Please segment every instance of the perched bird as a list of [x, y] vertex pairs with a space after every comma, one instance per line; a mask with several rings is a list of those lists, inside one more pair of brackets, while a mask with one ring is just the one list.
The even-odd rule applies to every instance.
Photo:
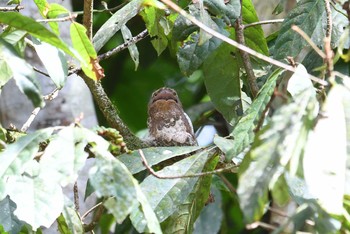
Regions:
[[191, 121], [187, 115], [184, 111], [181, 103], [177, 94], [175, 90], [168, 88], [164, 87], [153, 92], [152, 96], [148, 105], [148, 121], [147, 121], [149, 133], [149, 137], [148, 142], [155, 146], [168, 146], [197, 145]]

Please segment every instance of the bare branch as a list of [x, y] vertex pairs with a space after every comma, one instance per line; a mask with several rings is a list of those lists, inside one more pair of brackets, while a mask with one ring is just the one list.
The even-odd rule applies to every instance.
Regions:
[[39, 22], [60, 22], [71, 21], [77, 17], [77, 14], [73, 14], [65, 17], [60, 18], [48, 19], [39, 19], [35, 21]]
[[317, 54], [324, 59], [326, 56], [324, 52], [320, 49], [317, 46], [306, 33], [297, 26], [296, 25], [292, 25], [291, 28], [293, 30], [302, 36], [305, 41], [312, 47]]
[[146, 159], [142, 150], [143, 149], [139, 149], [138, 151], [141, 157], [143, 164], [146, 168], [150, 174], [159, 179], [171, 179], [188, 178], [205, 176], [209, 175], [218, 174], [223, 172], [232, 170], [233, 169], [238, 167], [238, 165], [235, 165], [224, 168], [219, 169], [212, 171], [184, 175], [180, 175], [166, 176], [160, 175], [153, 170], [152, 167], [150, 167]]
[[[31, 114], [27, 121], [24, 123], [21, 129], [21, 132], [26, 132], [40, 111], [41, 109], [41, 107], [38, 107], [34, 109]], [[54, 89], [50, 94], [43, 96], [44, 100], [51, 101], [55, 98], [57, 97], [59, 89]]]
[[78, 186], [76, 181], [74, 184], [73, 190], [74, 196], [74, 200], [75, 208], [76, 212], [79, 212], [79, 199]]
[[[253, 71], [253, 69], [249, 55], [245, 50], [239, 50], [247, 76], [248, 84], [253, 98], [255, 98], [259, 92], [259, 88], [257, 84], [255, 75]], [[245, 46], [244, 31], [244, 27], [242, 21], [242, 0], [240, 2], [241, 7], [240, 11], [241, 11], [240, 15], [236, 21], [235, 27], [236, 31], [236, 39], [238, 43], [244, 46]]]
[[102, 202], [100, 202], [94, 206], [84, 213], [82, 217], [81, 216], [81, 220], [83, 220], [92, 212], [97, 208], [102, 205]]
[[249, 28], [247, 27], [252, 27], [266, 24], [270, 24], [283, 23], [284, 19], [275, 19], [273, 20], [268, 20], [256, 22], [244, 25], [243, 24], [244, 29]]
[[92, 25], [93, 17], [93, 0], [84, 0], [84, 9], [83, 20], [83, 24], [87, 30], [87, 35], [90, 40], [91, 42], [92, 40], [92, 31], [93, 23]]
[[107, 59], [113, 55], [123, 50], [128, 48], [129, 46], [134, 44], [138, 42], [143, 39], [149, 35], [147, 29], [145, 29], [140, 33], [134, 37], [133, 37], [129, 40], [107, 52], [98, 56], [99, 60], [102, 60]]
[[13, 11], [18, 11], [24, 9], [24, 6], [18, 5], [14, 7], [0, 7], [0, 11], [2, 12]]
[[324, 0], [325, 2], [325, 6], [326, 10], [327, 20], [326, 37], [324, 38], [325, 54], [325, 61], [327, 69], [326, 68], [327, 72], [328, 79], [334, 79], [334, 75], [333, 70], [334, 69], [333, 64], [333, 58], [334, 54], [332, 49], [331, 47], [331, 43], [332, 23], [332, 14], [331, 12], [329, 0]]
[[[252, 49], [246, 46], [242, 45], [231, 39], [212, 29], [207, 26], [189, 14], [184, 10], [176, 4], [170, 0], [161, 0], [162, 2], [186, 18], [209, 34], [241, 50], [243, 50], [252, 55], [271, 64], [284, 69], [295, 73], [299, 73], [295, 68], [279, 61], [271, 58], [255, 51]], [[325, 86], [329, 83], [321, 79], [310, 74], [309, 75], [310, 79]], [[306, 75], [304, 74], [299, 74], [302, 75]]]

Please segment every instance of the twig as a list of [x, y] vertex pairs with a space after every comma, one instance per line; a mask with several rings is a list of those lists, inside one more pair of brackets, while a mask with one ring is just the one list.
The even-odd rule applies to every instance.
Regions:
[[38, 107], [34, 109], [31, 114], [27, 121], [24, 123], [21, 129], [21, 132], [26, 132], [34, 120], [37, 115], [41, 109], [42, 108]]
[[[106, 8], [101, 10], [94, 9], [92, 12], [95, 13], [113, 12], [118, 10], [120, 9], [128, 3], [129, 2], [125, 2], [115, 7], [107, 9]], [[72, 13], [77, 14], [79, 15], [84, 14], [84, 11], [76, 11]]]
[[333, 58], [334, 54], [331, 47], [331, 43], [332, 23], [332, 15], [330, 7], [329, 0], [324, 0], [325, 2], [325, 6], [326, 10], [327, 20], [326, 37], [324, 38], [325, 52], [325, 61], [327, 69], [327, 75], [330, 80], [334, 79], [333, 68]]
[[[231, 39], [212, 29], [207, 26], [189, 14], [184, 10], [176, 4], [170, 0], [161, 0], [162, 2], [186, 18], [209, 34], [241, 50], [243, 50], [252, 55], [258, 58], [276, 66], [295, 73], [305, 76], [305, 74], [298, 71], [297, 72], [295, 68], [277, 60], [271, 58], [255, 51], [252, 49], [246, 46], [242, 45]], [[310, 74], [308, 74], [310, 79], [325, 86], [329, 83], [323, 80]]]
[[260, 226], [261, 227], [267, 230], [268, 230], [272, 231], [276, 229], [276, 227], [270, 224], [259, 221], [257, 221], [250, 224], [247, 224], [246, 227], [248, 230], [255, 229]]
[[306, 33], [297, 26], [296, 25], [292, 25], [291, 28], [293, 30], [299, 34], [299, 35], [303, 37], [303, 38], [314, 50], [321, 58], [325, 59], [326, 56], [324, 52], [317, 47], [317, 46]]
[[74, 203], [76, 212], [79, 212], [79, 200], [78, 187], [77, 182], [75, 182], [73, 187], [74, 199]]
[[81, 220], [83, 220], [93, 211], [98, 207], [102, 205], [102, 202], [100, 202], [94, 206], [84, 213], [82, 217], [81, 216]]
[[83, 225], [84, 229], [85, 232], [89, 232], [89, 231], [93, 232], [93, 230], [98, 223], [98, 222], [101, 217], [103, 213], [105, 208], [103, 207], [105, 206], [99, 205], [94, 217], [93, 216], [93, 220], [88, 224], [85, 224]]
[[0, 7], [0, 11], [2, 12], [13, 11], [18, 11], [24, 9], [24, 6], [18, 5], [14, 7]]
[[149, 35], [147, 29], [146, 29], [137, 35], [133, 37], [129, 40], [107, 52], [98, 56], [98, 57], [100, 61], [106, 59], [107, 59], [113, 55], [127, 48], [131, 45], [134, 44], [143, 39]]
[[243, 26], [244, 30], [245, 29], [249, 27], [257, 26], [266, 24], [270, 24], [283, 23], [284, 19], [275, 19], [273, 20], [266, 20], [252, 23], [244, 25]]
[[50, 19], [38, 19], [35, 21], [40, 22], [61, 22], [70, 21], [76, 18], [77, 16], [77, 14], [72, 14], [70, 15], [65, 17]]
[[51, 76], [47, 73], [35, 67], [33, 67], [33, 70], [45, 76], [49, 77]]
[[181, 175], [166, 176], [160, 175], [153, 170], [148, 164], [143, 152], [142, 149], [139, 149], [138, 151], [141, 157], [143, 164], [149, 172], [151, 174], [155, 177], [159, 179], [171, 179], [188, 178], [205, 176], [209, 175], [218, 174], [223, 172], [228, 171], [239, 166], [236, 165], [228, 167], [206, 172]]
[[[253, 98], [255, 99], [259, 91], [259, 88], [257, 84], [256, 79], [251, 62], [249, 55], [245, 50], [239, 50], [247, 76], [247, 78], [250, 90]], [[238, 43], [244, 46], [245, 46], [244, 31], [244, 27], [242, 21], [242, 0], [240, 0], [241, 9], [240, 10], [240, 15], [236, 21], [235, 27], [236, 31], [236, 39]]]
[[234, 194], [236, 193], [236, 190], [230, 182], [223, 174], [219, 174], [218, 176], [219, 176], [230, 191], [233, 195]]
[[[31, 114], [27, 121], [24, 123], [21, 129], [21, 132], [26, 132], [40, 111], [41, 109], [41, 107], [38, 107], [34, 109]], [[43, 99], [48, 101], [52, 101], [53, 99], [57, 97], [59, 91], [60, 90], [56, 88], [56, 89], [51, 92], [50, 94], [43, 96]]]
[[83, 24], [87, 30], [87, 35], [91, 42], [92, 40], [92, 25], [93, 15], [93, 0], [84, 0], [84, 7], [83, 20]]

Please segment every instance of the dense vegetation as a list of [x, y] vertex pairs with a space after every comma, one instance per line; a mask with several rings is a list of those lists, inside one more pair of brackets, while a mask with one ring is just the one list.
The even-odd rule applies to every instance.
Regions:
[[[116, 2], [98, 3], [94, 8], [92, 1], [84, 1], [85, 6], [75, 5], [76, 12], [69, 11], [60, 4], [39, 0], [34, 1], [42, 17], [40, 21], [22, 14], [23, 4], [13, 0], [5, 7], [0, 7], [0, 19], [3, 29], [0, 35], [0, 89], [13, 78], [19, 90], [25, 94], [35, 108], [30, 120], [19, 130], [4, 125], [0, 130], [0, 231], [11, 233], [33, 233], [49, 227], [56, 221], [60, 233], [81, 233], [92, 231], [123, 233], [139, 232], [160, 233], [294, 233], [298, 231], [313, 233], [350, 233], [350, 123], [349, 30], [350, 10], [348, 1], [300, 0], [281, 23], [278, 31], [265, 37], [253, 4], [250, 0], [219, 0], [179, 1], [175, 4], [169, 0], [132, 0], [115, 7]], [[152, 90], [165, 85], [176, 89], [198, 132], [206, 125], [214, 125], [218, 133], [211, 144], [202, 146], [150, 147], [135, 135], [141, 136], [146, 124], [147, 103]], [[67, 126], [57, 126], [27, 131], [37, 112], [44, 108], [64, 86], [72, 73], [79, 75], [86, 83], [93, 95], [100, 115], [101, 126], [91, 129], [85, 128], [78, 120]], [[98, 204], [85, 214], [79, 212], [77, 199], [70, 199], [61, 189], [76, 182], [79, 172], [90, 158], [94, 159], [85, 189], [85, 198], [95, 194], [99, 199]], [[42, 94], [36, 72], [47, 73], [56, 88], [48, 97]], [[25, 49], [34, 50], [42, 61], [46, 71], [38, 71], [25, 56]], [[162, 169], [158, 163], [182, 155], [188, 156]], [[69, 25], [70, 41], [62, 40], [62, 22]], [[273, 13], [280, 14], [286, 1], [280, 0]], [[155, 172], [146, 166], [154, 167]]]

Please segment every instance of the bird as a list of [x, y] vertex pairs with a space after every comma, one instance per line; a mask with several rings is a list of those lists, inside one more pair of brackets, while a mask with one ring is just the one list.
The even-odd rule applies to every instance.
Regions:
[[147, 122], [149, 134], [147, 142], [154, 146], [193, 146], [197, 144], [191, 120], [184, 111], [180, 100], [175, 90], [167, 87], [163, 87], [153, 92], [148, 105], [148, 118]]

